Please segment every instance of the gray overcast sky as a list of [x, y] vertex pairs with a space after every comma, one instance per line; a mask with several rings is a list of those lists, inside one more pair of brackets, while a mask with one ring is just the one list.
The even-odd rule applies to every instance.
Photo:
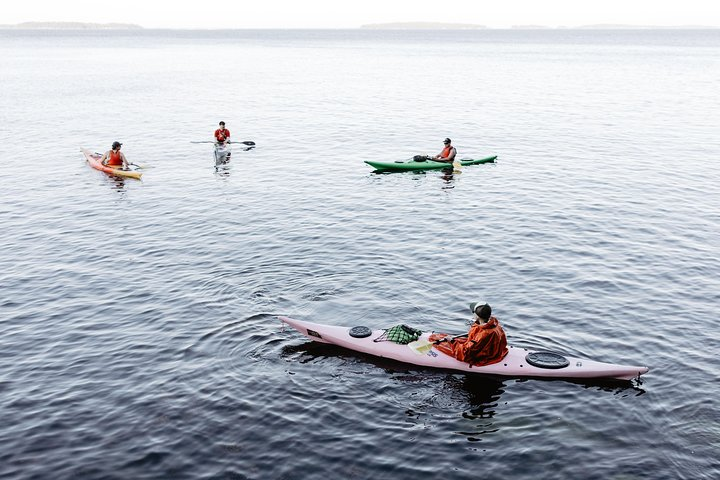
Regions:
[[73, 21], [103, 23], [134, 23], [149, 28], [351, 28], [370, 23], [418, 21], [479, 24], [501, 29], [515, 25], [576, 26], [591, 24], [622, 24], [667, 26], [690, 25], [720, 26], [720, 4], [715, 0], [602, 0], [591, 2], [584, 0], [451, 0], [435, 1], [413, 0], [218, 0], [214, 1], [184, 0], [117, 0], [111, 3], [100, 0], [54, 0], [12, 1], [3, 0], [0, 16], [0, 24], [13, 24], [29, 21]]

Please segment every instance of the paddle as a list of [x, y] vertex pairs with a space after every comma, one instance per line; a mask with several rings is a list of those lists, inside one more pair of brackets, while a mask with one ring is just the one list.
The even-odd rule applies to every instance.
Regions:
[[128, 162], [128, 165], [132, 165], [139, 169], [147, 169], [152, 168], [152, 166], [135, 164], [135, 163], [132, 162]]
[[431, 159], [429, 160], [441, 163], [446, 163], [449, 169], [450, 165], [454, 168], [452, 173], [458, 173], [456, 174], [462, 173], [461, 170], [462, 165], [461, 162], [455, 159], [451, 162], [445, 162], [438, 159]]
[[[233, 144], [234, 143], [242, 143], [242, 144], [250, 146], [250, 145], [254, 146], [256, 142], [252, 141], [228, 141], [227, 143]], [[213, 144], [218, 142], [212, 141], [191, 141], [190, 143], [198, 144], [213, 143]]]
[[453, 160], [453, 162], [442, 162], [442, 160], [430, 156], [424, 155], [417, 155], [413, 157], [413, 161], [418, 162], [432, 161], [437, 162], [444, 163], [448, 163], [448, 166], [451, 165], [459, 172], [462, 165], [458, 160]]
[[[145, 169], [152, 168], [152, 167], [145, 165], [141, 165], [130, 162], [127, 162], [128, 165], [132, 165], [139, 169]], [[98, 152], [95, 152], [95, 154], [100, 156], [101, 158], [102, 156], [102, 154]]]
[[432, 342], [425, 339], [420, 339], [416, 341], [407, 344], [414, 352], [421, 355], [426, 354], [433, 348], [433, 346], [445, 341], [452, 341], [458, 338], [467, 337], [469, 334], [463, 334], [448, 338], [448, 337]]
[[458, 335], [448, 338], [449, 337], [445, 337], [441, 339], [436, 341], [435, 343], [437, 343], [445, 341], [453, 341], [456, 339], [466, 337], [468, 336], [468, 333], [464, 334]]
[[425, 354], [432, 349], [434, 343], [423, 339], [421, 340], [417, 340], [409, 343], [406, 345], [412, 349], [414, 353], [421, 355]]

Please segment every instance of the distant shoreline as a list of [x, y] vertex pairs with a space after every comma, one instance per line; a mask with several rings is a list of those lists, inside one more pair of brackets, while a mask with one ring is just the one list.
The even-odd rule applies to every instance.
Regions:
[[104, 24], [98, 23], [72, 22], [25, 22], [13, 25], [0, 25], [0, 29], [38, 30], [139, 30], [144, 28], [140, 25], [119, 23], [108, 23]]
[[662, 26], [658, 25], [638, 25], [602, 24], [571, 26], [517, 25], [506, 27], [489, 27], [484, 25], [426, 22], [403, 22], [368, 24], [357, 27], [337, 28], [249, 28], [245, 27], [231, 28], [180, 28], [176, 27], [148, 28], [136, 24], [116, 23], [57, 22], [24, 22], [13, 25], [0, 25], [0, 30], [128, 30], [132, 31], [143, 30], [194, 31], [269, 30], [326, 30], [330, 31], [347, 30], [383, 30], [406, 31], [419, 30], [436, 31], [461, 30], [465, 31], [472, 30], [543, 30], [547, 31], [578, 30], [718, 30], [720, 26], [690, 25]]
[[489, 27], [483, 25], [469, 24], [450, 24], [423, 22], [407, 22], [405, 23], [368, 24], [358, 27], [362, 29], [387, 30], [423, 30], [427, 29], [438, 30], [468, 30], [473, 29], [496, 30], [667, 30], [718, 29], [718, 26], [691, 25], [662, 26], [644, 25], [604, 24], [597, 24], [574, 26], [560, 26], [530, 25], [513, 25], [507, 28]]
[[425, 22], [395, 22], [393, 23], [388, 23], [368, 24], [359, 26], [362, 29], [385, 30], [466, 30], [487, 29], [487, 27], [483, 25], [473, 24], [449, 23]]

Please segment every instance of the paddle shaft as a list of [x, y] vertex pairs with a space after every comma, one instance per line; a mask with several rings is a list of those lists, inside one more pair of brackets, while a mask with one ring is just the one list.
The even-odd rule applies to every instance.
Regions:
[[441, 342], [447, 341], [450, 342], [455, 340], [459, 338], [468, 337], [468, 335], [467, 333], [465, 334], [454, 336], [450, 338], [446, 337], [435, 341], [434, 344], [438, 344]]
[[[255, 142], [251, 141], [228, 141], [227, 143], [231, 144], [236, 143], [241, 143], [249, 146], [250, 145], [255, 145]], [[198, 144], [211, 143], [216, 143], [218, 142], [210, 141], [191, 141], [190, 143]]]

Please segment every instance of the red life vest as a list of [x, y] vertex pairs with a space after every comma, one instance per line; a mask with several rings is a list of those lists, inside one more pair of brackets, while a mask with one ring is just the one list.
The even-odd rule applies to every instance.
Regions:
[[107, 158], [106, 164], [109, 166], [122, 166], [122, 163], [123, 164], [121, 155], [119, 151], [113, 151], [111, 150]]
[[214, 134], [214, 135], [218, 142], [222, 142], [229, 139], [230, 135], [230, 131], [226, 129], [217, 129]]
[[455, 148], [449, 145], [445, 147], [444, 148], [440, 155], [443, 158], [449, 158], [453, 148]]

